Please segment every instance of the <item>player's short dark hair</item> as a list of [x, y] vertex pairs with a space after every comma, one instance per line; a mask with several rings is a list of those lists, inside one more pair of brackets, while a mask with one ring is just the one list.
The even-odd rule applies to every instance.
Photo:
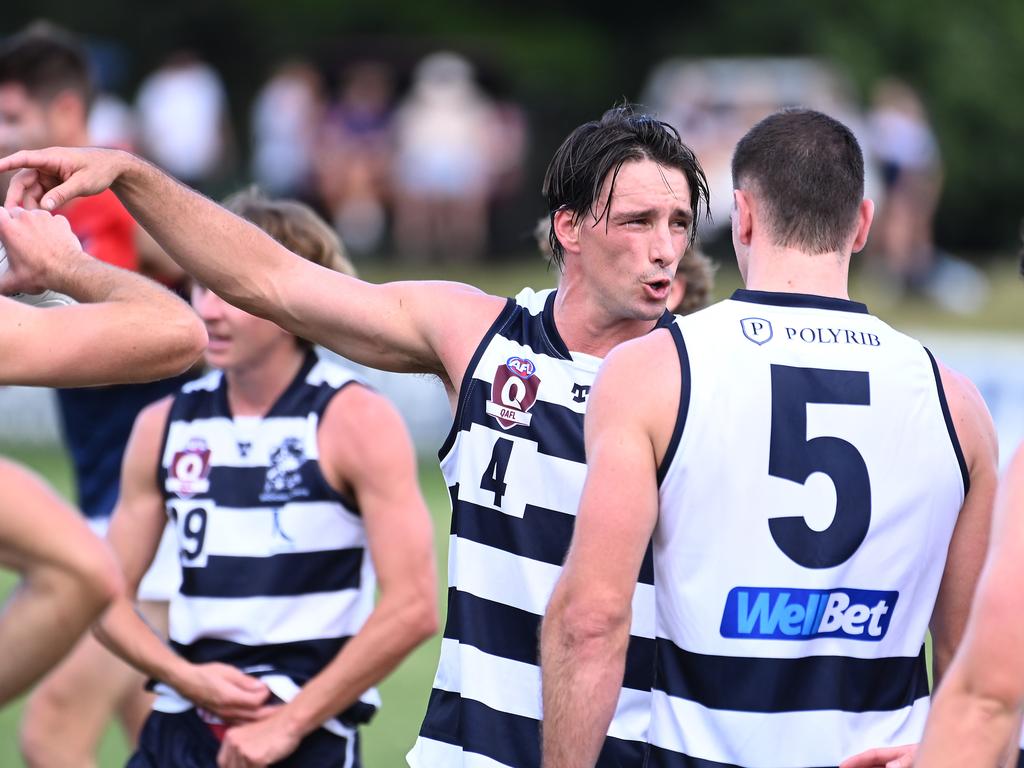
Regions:
[[15, 34], [0, 41], [0, 84], [16, 83], [22, 85], [34, 100], [48, 101], [62, 92], [71, 91], [77, 94], [88, 107], [93, 97], [93, 86], [87, 52], [77, 38], [69, 32], [49, 22], [37, 21]]
[[[587, 122], [574, 130], [557, 150], [545, 174], [542, 191], [547, 200], [550, 229], [548, 235], [554, 263], [561, 269], [564, 258], [564, 250], [554, 231], [554, 216], [560, 209], [572, 212], [574, 226], [589, 212], [598, 223], [608, 215], [616, 177], [624, 163], [649, 159], [662, 166], [678, 170], [684, 174], [689, 186], [692, 219], [691, 240], [695, 236], [701, 208], [707, 213], [709, 192], [704, 172], [693, 151], [682, 142], [678, 133], [672, 126], [638, 110], [634, 105], [626, 104], [607, 111], [599, 120]], [[611, 181], [606, 200], [599, 200], [603, 184], [610, 174]]]
[[738, 143], [732, 159], [733, 188], [754, 190], [776, 246], [796, 248], [811, 253], [823, 253], [840, 250], [853, 232], [864, 193], [864, 163], [862, 151], [853, 133], [842, 123], [820, 112], [804, 109], [791, 109], [775, 113], [758, 122]]

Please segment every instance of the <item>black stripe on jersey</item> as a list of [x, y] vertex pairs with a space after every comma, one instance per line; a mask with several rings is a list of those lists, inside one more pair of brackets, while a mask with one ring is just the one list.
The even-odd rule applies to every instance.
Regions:
[[451, 427], [438, 452], [439, 458], [443, 459], [453, 446], [457, 435], [461, 428], [469, 393], [476, 385], [473, 374], [492, 339], [509, 320], [516, 310], [517, 305], [514, 299], [508, 298], [502, 310], [483, 336], [472, 357], [464, 373], [460, 389], [459, 398]]
[[[571, 360], [571, 354], [557, 329], [554, 319], [554, 305], [557, 291], [552, 291], [546, 299], [540, 318], [540, 324], [527, 322], [524, 335], [521, 340], [536, 351], [550, 351], [557, 357], [567, 360]], [[536, 336], [532, 331], [539, 328], [543, 333], [543, 339]]]
[[788, 659], [717, 656], [684, 651], [667, 639], [658, 638], [656, 649], [656, 688], [674, 697], [689, 700], [712, 709], [767, 713], [824, 710], [852, 712], [889, 711], [907, 707], [930, 694], [923, 648], [917, 657], [894, 657], [871, 659], [836, 656], [812, 656]]
[[781, 292], [758, 291], [742, 289], [736, 289], [731, 297], [732, 300], [758, 304], [799, 308], [810, 308], [849, 312], [864, 314], [869, 314], [869, 310], [865, 304], [844, 299], [808, 294]]
[[[457, 590], [454, 586], [448, 592], [448, 616], [443, 636], [473, 647], [490, 655], [534, 665], [538, 665], [538, 650], [541, 616]], [[623, 683], [623, 687], [644, 691], [651, 690], [654, 674], [654, 639], [631, 636], [628, 644]]]
[[931, 363], [932, 368], [936, 383], [939, 401], [947, 429], [961, 472], [965, 497], [969, 491], [970, 487], [970, 476], [960, 442], [956, 431], [942, 383], [940, 371], [936, 360], [929, 349], [925, 346], [925, 350]]
[[[453, 508], [451, 531], [458, 537], [503, 550], [515, 555], [561, 567], [568, 551], [576, 518], [570, 514], [527, 504], [522, 518], [458, 498], [459, 484], [449, 488]], [[638, 577], [639, 583], [654, 584], [652, 547], [648, 545]]]
[[[432, 689], [426, 713], [420, 733], [423, 737], [455, 745], [470, 753], [480, 754], [514, 768], [536, 768], [540, 763], [540, 738], [539, 721], [526, 717], [499, 712], [481, 703], [447, 691]], [[594, 768], [621, 768], [644, 765], [646, 744], [607, 737]]]
[[698, 758], [679, 753], [652, 745], [650, 745], [648, 761], [644, 764], [648, 768], [744, 768], [736, 765]]
[[688, 355], [686, 346], [679, 324], [674, 323], [669, 327], [677, 352], [680, 365], [680, 393], [678, 407], [673, 432], [664, 456], [657, 470], [657, 485], [661, 485], [671, 464], [680, 442], [688, 413], [691, 387], [691, 375]]
[[[356, 512], [355, 505], [327, 483], [315, 460], [307, 459], [298, 469], [299, 482], [290, 490], [276, 493], [266, 487], [269, 466], [257, 466], [243, 467], [223, 465], [211, 466], [208, 478], [210, 490], [201, 497], [216, 499], [218, 506], [237, 509], [256, 508], [278, 508], [289, 502], [302, 502], [308, 499], [319, 502], [339, 502], [350, 511]], [[176, 497], [172, 494], [164, 494], [172, 502]]]
[[[256, 646], [250, 646], [220, 639], [204, 638], [188, 645], [170, 641], [172, 649], [193, 664], [216, 662], [227, 664], [243, 670], [258, 668], [271, 668], [255, 674], [285, 674], [301, 687], [333, 660], [351, 638], [345, 637], [320, 639]], [[371, 719], [376, 709], [373, 705], [357, 701], [337, 716], [344, 721], [351, 723], [365, 723]]]
[[265, 557], [248, 557], [209, 555], [205, 567], [182, 567], [181, 594], [190, 597], [221, 598], [276, 597], [295, 596], [360, 588], [365, 548], [360, 548], [307, 552], [287, 552]]
[[491, 384], [478, 379], [470, 394], [462, 430], [468, 430], [473, 423], [493, 429], [497, 434], [506, 434], [535, 442], [539, 453], [579, 463], [585, 463], [585, 448], [583, 436], [584, 415], [564, 406], [538, 399], [529, 410], [532, 417], [530, 425], [514, 425], [506, 430], [502, 429], [495, 418], [486, 412], [486, 404], [491, 398]]

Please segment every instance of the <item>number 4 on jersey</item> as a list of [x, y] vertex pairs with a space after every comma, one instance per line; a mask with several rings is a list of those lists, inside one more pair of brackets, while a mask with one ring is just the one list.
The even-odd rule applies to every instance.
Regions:
[[494, 506], [500, 508], [502, 499], [507, 489], [507, 485], [504, 480], [512, 450], [514, 444], [512, 440], [505, 438], [498, 438], [493, 448], [490, 460], [480, 480], [480, 489], [493, 492], [494, 496]]

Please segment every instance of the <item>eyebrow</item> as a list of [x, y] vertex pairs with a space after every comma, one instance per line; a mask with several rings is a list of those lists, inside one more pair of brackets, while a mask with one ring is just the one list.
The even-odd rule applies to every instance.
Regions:
[[[655, 216], [660, 212], [653, 208], [632, 210], [618, 211], [611, 215], [611, 219], [617, 222], [628, 221], [634, 219], [650, 218]], [[692, 219], [692, 213], [686, 209], [680, 208], [672, 212], [672, 217], [682, 219], [689, 223]]]

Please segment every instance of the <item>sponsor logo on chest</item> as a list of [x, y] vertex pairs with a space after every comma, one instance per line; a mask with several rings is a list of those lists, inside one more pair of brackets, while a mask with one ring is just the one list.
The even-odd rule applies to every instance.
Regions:
[[516, 425], [529, 426], [533, 417], [529, 412], [535, 403], [541, 380], [536, 374], [536, 365], [529, 359], [514, 356], [509, 358], [504, 365], [498, 366], [493, 379], [491, 398], [486, 404], [486, 412], [497, 420], [498, 424], [504, 429], [509, 429]]
[[833, 637], [876, 642], [882, 640], [887, 632], [898, 597], [899, 592], [852, 589], [814, 590], [790, 588], [735, 587], [728, 594], [720, 628], [723, 637], [749, 639], [802, 640], [827, 637]]

